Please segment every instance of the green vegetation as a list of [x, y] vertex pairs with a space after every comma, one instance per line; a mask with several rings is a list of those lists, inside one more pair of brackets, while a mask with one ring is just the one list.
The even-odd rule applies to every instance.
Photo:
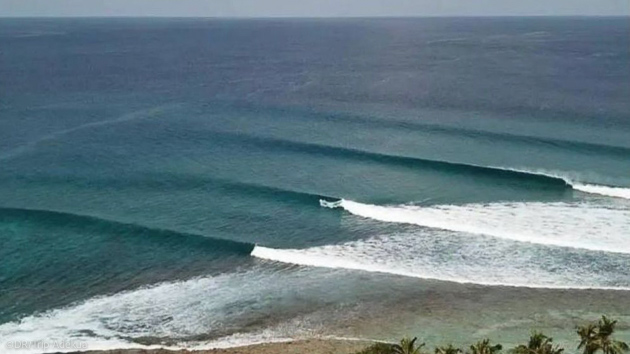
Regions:
[[556, 346], [552, 345], [553, 339], [547, 336], [540, 332], [534, 332], [530, 337], [529, 341], [527, 345], [520, 345], [511, 350], [512, 354], [561, 354], [565, 350]]
[[599, 320], [597, 324], [591, 324], [584, 326], [578, 327], [577, 332], [581, 339], [578, 349], [583, 349], [583, 354], [594, 354], [600, 351], [604, 354], [622, 354], [630, 349], [627, 343], [610, 338], [614, 332], [617, 321], [610, 319], [603, 315], [601, 320]]
[[390, 354], [394, 353], [393, 350], [393, 344], [381, 343], [376, 343], [365, 349], [355, 354]]
[[415, 344], [417, 337], [412, 338], [414, 339], [404, 338], [401, 340], [400, 344], [394, 344], [392, 347], [392, 353], [397, 354], [421, 354], [421, 348], [426, 345], [423, 343], [417, 346]]
[[439, 347], [435, 348], [435, 354], [461, 354], [462, 352], [463, 351], [459, 348], [454, 347], [451, 343], [447, 346]]
[[497, 353], [502, 350], [502, 344], [490, 345], [490, 341], [489, 339], [485, 339], [483, 340], [478, 342], [470, 346], [470, 353], [473, 354], [493, 354]]
[[[581, 339], [577, 349], [582, 350], [582, 354], [623, 354], [630, 351], [629, 344], [612, 338], [618, 321], [603, 316], [598, 322], [577, 327], [577, 333]], [[540, 332], [533, 332], [530, 337], [528, 343], [519, 345], [507, 352], [510, 354], [562, 354], [565, 349], [553, 344], [553, 339]], [[411, 338], [404, 338], [397, 344], [377, 343], [356, 354], [430, 354], [423, 350], [425, 343], [416, 345], [417, 337]], [[503, 348], [500, 344], [492, 345], [489, 339], [484, 339], [470, 346], [468, 351], [464, 352], [461, 348], [457, 348], [450, 344], [446, 346], [435, 347], [434, 354], [499, 354]]]

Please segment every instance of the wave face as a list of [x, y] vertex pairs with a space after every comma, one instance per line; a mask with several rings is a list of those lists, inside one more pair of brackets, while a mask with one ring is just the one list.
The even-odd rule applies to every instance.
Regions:
[[567, 180], [561, 177], [546, 174], [513, 169], [492, 167], [416, 157], [386, 154], [359, 149], [313, 143], [293, 141], [293, 140], [257, 136], [239, 133], [221, 132], [206, 132], [206, 135], [211, 135], [213, 140], [241, 146], [245, 144], [261, 149], [287, 151], [299, 153], [332, 157], [338, 159], [350, 159], [360, 161], [374, 162], [386, 165], [402, 166], [412, 168], [422, 168], [438, 170], [443, 172], [474, 176], [509, 180], [522, 183], [532, 183], [539, 187], [564, 188], [570, 187]]
[[408, 224], [469, 234], [482, 235], [528, 243], [619, 253], [630, 253], [630, 236], [627, 232], [630, 228], [630, 210], [584, 204], [554, 203], [500, 203], [459, 205], [451, 205], [424, 207], [402, 205], [396, 206], [382, 206], [366, 204], [342, 199], [338, 206], [355, 215], [384, 222]]
[[563, 180], [564, 182], [574, 190], [589, 194], [594, 194], [609, 197], [625, 199], [630, 199], [630, 188], [584, 183], [578, 181], [577, 179], [565, 176], [561, 173], [557, 173], [537, 170], [536, 171], [519, 169], [513, 169], [507, 168], [505, 169], [521, 173], [539, 175]]

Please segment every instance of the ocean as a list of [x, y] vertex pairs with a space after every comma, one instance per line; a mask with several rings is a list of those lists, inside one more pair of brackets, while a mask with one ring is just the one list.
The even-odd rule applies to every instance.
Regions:
[[449, 342], [462, 346], [486, 336], [507, 346], [525, 341], [532, 328], [545, 331], [573, 353], [578, 342], [573, 328], [606, 314], [620, 320], [619, 337], [630, 341], [630, 23], [627, 18], [510, 18], [258, 19], [72, 18], [50, 19], [0, 19], [0, 348], [12, 341], [76, 341], [95, 349], [157, 346], [202, 348], [317, 336], [393, 340], [409, 334], [433, 345]]

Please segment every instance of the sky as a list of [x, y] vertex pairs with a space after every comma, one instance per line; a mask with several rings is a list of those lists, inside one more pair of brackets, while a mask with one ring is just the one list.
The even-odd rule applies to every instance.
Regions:
[[543, 15], [557, 16], [570, 15], [615, 15], [630, 16], [630, 0], [0, 0], [0, 17], [27, 16], [155, 16], [242, 17], [358, 17], [391, 16], [518, 16]]

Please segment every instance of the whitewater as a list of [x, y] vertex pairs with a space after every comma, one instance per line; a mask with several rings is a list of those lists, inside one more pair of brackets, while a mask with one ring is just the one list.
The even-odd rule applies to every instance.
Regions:
[[598, 185], [592, 184], [586, 184], [574, 183], [576, 184], [571, 184], [573, 189], [583, 192], [591, 194], [596, 194], [604, 196], [626, 199], [630, 200], [630, 188], [615, 187]]
[[[524, 203], [499, 203], [456, 205], [444, 205], [425, 207], [409, 205], [383, 206], [360, 203], [348, 200], [342, 200], [331, 207], [340, 207], [355, 215], [385, 222], [409, 224], [438, 229], [448, 230], [470, 234], [485, 235], [517, 241], [564, 247], [579, 248], [595, 251], [630, 253], [630, 236], [626, 233], [630, 228], [630, 210], [618, 208], [599, 206], [594, 207], [585, 203], [544, 203], [540, 202]], [[321, 204], [330, 207], [325, 201]]]
[[[156, 349], [161, 348], [173, 350], [185, 349], [196, 350], [233, 347], [268, 342], [287, 341], [304, 335], [299, 323], [288, 323], [249, 332], [226, 334], [207, 339], [189, 340], [190, 336], [199, 338], [213, 331], [219, 331], [224, 324], [218, 315], [223, 315], [234, 323], [244, 320], [252, 309], [245, 305], [234, 307], [235, 299], [241, 298], [241, 304], [251, 304], [262, 301], [260, 297], [269, 296], [283, 288], [289, 287], [296, 279], [295, 274], [270, 273], [263, 270], [252, 270], [243, 272], [226, 273], [212, 277], [202, 277], [183, 281], [167, 282], [107, 296], [98, 296], [70, 306], [28, 316], [18, 321], [0, 324], [0, 348], [6, 349], [5, 354], [26, 354], [70, 352], [76, 349], [58, 348], [49, 348], [45, 350], [34, 348], [9, 348], [10, 342], [51, 343], [67, 340], [92, 350], [135, 349]], [[145, 337], [165, 337], [174, 339], [168, 344], [150, 344], [137, 340]], [[249, 285], [244, 289], [235, 286], [244, 283]]]
[[630, 290], [630, 280], [627, 276], [624, 263], [630, 259], [630, 210], [622, 206], [618, 207], [604, 204], [554, 202], [501, 202], [478, 204], [425, 206], [407, 205], [380, 206], [342, 199], [337, 201], [320, 200], [320, 205], [327, 208], [340, 208], [353, 215], [388, 223], [421, 226], [415, 231], [396, 232], [358, 241], [301, 249], [278, 249], [256, 246], [252, 252], [253, 257], [281, 262], [309, 266], [349, 269], [455, 282], [487, 285], [547, 288], [603, 289]]

